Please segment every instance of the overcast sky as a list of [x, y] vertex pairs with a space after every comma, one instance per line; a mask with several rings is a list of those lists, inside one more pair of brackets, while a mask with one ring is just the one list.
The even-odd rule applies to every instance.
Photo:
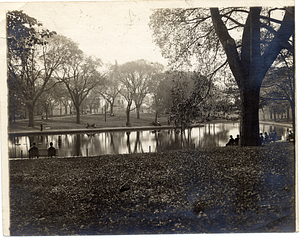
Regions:
[[[5, 6], [6, 10], [22, 10], [28, 15], [35, 18], [43, 23], [44, 27], [67, 37], [78, 43], [80, 48], [88, 55], [93, 55], [102, 59], [104, 63], [110, 62], [113, 63], [117, 60], [119, 64], [140, 59], [145, 59], [151, 62], [158, 62], [167, 65], [167, 61], [162, 57], [159, 47], [154, 44], [152, 38], [152, 32], [148, 26], [151, 9], [159, 7], [176, 7], [211, 6], [225, 2], [220, 0], [208, 1], [203, 0], [201, 1], [131, 1], [114, 2], [110, 1], [90, 2], [65, 2], [15, 3], [9, 7], [4, 3], [0, 3], [0, 5]], [[250, 1], [244, 1], [240, 0], [234, 2], [238, 4], [244, 4]]]
[[93, 55], [100, 58], [105, 62], [109, 62], [114, 63], [116, 59], [119, 64], [138, 59], [145, 59], [154, 62], [158, 62], [166, 65], [167, 61], [161, 56], [160, 50], [152, 41], [152, 33], [148, 25], [151, 12], [148, 4], [129, 3], [95, 2], [54, 2], [50, 3], [30, 3], [24, 4], [17, 10], [22, 10], [28, 15], [42, 22], [47, 29], [56, 31], [57, 33], [68, 37], [79, 44], [79, 47], [88, 55]]

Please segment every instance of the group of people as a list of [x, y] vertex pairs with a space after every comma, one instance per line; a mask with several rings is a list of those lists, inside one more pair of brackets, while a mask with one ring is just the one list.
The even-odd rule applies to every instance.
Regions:
[[[275, 130], [273, 130], [273, 132], [268, 134], [267, 132], [264, 132], [264, 137], [262, 132], [261, 134], [260, 132], [260, 140], [261, 144], [266, 143], [268, 143], [272, 141], [275, 142], [277, 139], [277, 134]], [[238, 134], [235, 140], [231, 134], [230, 137], [230, 138], [227, 144], [225, 145], [227, 146], [238, 145], [239, 143], [239, 138], [240, 138]]]
[[262, 132], [261, 134], [260, 132], [260, 140], [261, 144], [265, 143], [274, 142], [277, 140], [277, 134], [275, 130], [273, 130], [273, 132], [268, 134], [267, 132], [264, 132], [264, 137]]
[[227, 146], [231, 146], [240, 144], [239, 143], [239, 135], [236, 135], [238, 136], [234, 139], [232, 135], [230, 135], [230, 138], [227, 144], [225, 145]]
[[[38, 151], [38, 147], [37, 147], [35, 142], [33, 142], [32, 146], [29, 150], [28, 153], [29, 151], [29, 156], [31, 157], [35, 156], [39, 156]], [[54, 143], [50, 142], [50, 147], [48, 149], [48, 156], [52, 156], [51, 157], [56, 155], [56, 150], [53, 146], [53, 144]]]
[[91, 124], [91, 126], [88, 122], [86, 125], [86, 128], [96, 128], [96, 125], [95, 124]]

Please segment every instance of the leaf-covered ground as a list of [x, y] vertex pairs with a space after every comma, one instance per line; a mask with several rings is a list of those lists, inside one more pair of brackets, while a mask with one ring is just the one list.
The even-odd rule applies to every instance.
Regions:
[[10, 161], [10, 195], [11, 217], [11, 235], [76, 235], [122, 234], [193, 233], [237, 232], [288, 232], [295, 231], [295, 169], [294, 145], [286, 143], [275, 143], [261, 147], [243, 148], [237, 147], [213, 148], [200, 151], [196, 150], [174, 151], [146, 154], [114, 155], [85, 158], [72, 158], [38, 159]]

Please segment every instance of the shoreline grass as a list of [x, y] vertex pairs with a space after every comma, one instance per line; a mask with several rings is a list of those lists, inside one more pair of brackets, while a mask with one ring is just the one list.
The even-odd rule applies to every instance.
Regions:
[[192, 150], [170, 151], [146, 154], [111, 155], [84, 158], [66, 158], [19, 160], [9, 162], [10, 176], [11, 235], [105, 235], [146, 234], [244, 232], [295, 232], [295, 146], [288, 143], [274, 143], [261, 147], [234, 147], [212, 148], [205, 150]]
[[[87, 123], [92, 124], [96, 124], [97, 128], [118, 127], [126, 127], [126, 118], [125, 113], [120, 113], [113, 116], [107, 115], [105, 120], [105, 114], [87, 114], [81, 115], [81, 123], [76, 125], [76, 115], [71, 115], [57, 116], [46, 119], [41, 120], [41, 117], [35, 117], [35, 128], [28, 127], [28, 119], [18, 119], [14, 122], [10, 122], [8, 125], [8, 130], [10, 133], [17, 132], [32, 130], [40, 131], [40, 123], [42, 120], [45, 131], [45, 127], [50, 127], [49, 131], [53, 130], [57, 130], [64, 129], [62, 130], [75, 129], [85, 129]], [[130, 118], [131, 126], [150, 126], [151, 123], [154, 122], [154, 113], [140, 113], [140, 119], [137, 118], [135, 113], [131, 113]], [[280, 122], [276, 122], [272, 121], [261, 121], [261, 123], [274, 124], [274, 125], [278, 124], [282, 125], [291, 126], [291, 123], [284, 121]], [[168, 125], [167, 115], [159, 116], [158, 120], [161, 125]], [[234, 121], [223, 119], [215, 119], [205, 123], [232, 122]]]
[[[44, 128], [49, 127], [52, 129], [76, 129], [85, 128], [87, 123], [91, 124], [95, 124], [98, 128], [111, 127], [126, 127], [126, 117], [125, 112], [121, 114], [117, 114], [114, 116], [107, 115], [105, 120], [105, 114], [86, 114], [81, 116], [80, 124], [76, 124], [76, 115], [71, 115], [59, 117], [52, 117], [47, 120], [45, 119], [41, 120], [41, 118], [35, 118], [35, 127], [33, 128], [28, 127], [28, 119], [16, 120], [16, 122], [9, 122], [9, 132], [14, 132], [25, 131], [31, 129], [39, 131], [40, 129], [40, 123], [42, 120]], [[148, 113], [140, 113], [140, 119], [137, 119], [136, 114], [132, 113], [130, 117], [131, 126], [150, 126], [150, 123], [154, 122], [154, 114]], [[168, 125], [167, 121], [167, 117], [159, 117], [159, 122], [163, 125]]]

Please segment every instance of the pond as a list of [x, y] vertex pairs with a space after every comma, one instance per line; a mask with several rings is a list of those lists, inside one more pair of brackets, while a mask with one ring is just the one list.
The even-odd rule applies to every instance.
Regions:
[[[239, 131], [239, 123], [230, 123], [216, 123], [206, 124], [202, 127], [196, 127], [184, 131], [184, 133], [175, 133], [174, 130], [146, 131], [135, 131], [127, 132], [125, 130], [121, 132], [107, 132], [91, 134], [68, 134], [46, 135], [23, 136], [17, 137], [9, 137], [8, 145], [9, 158], [27, 158], [30, 145], [35, 141], [38, 148], [48, 148], [50, 143], [53, 142], [53, 146], [58, 149], [58, 157], [87, 156], [110, 154], [145, 153], [151, 152], [189, 148], [204, 148], [225, 146], [231, 134], [235, 138]], [[282, 140], [286, 140], [288, 133], [289, 127], [266, 125], [268, 124], [260, 124], [260, 131], [269, 133], [274, 130], [276, 131], [278, 136], [282, 136]]]

